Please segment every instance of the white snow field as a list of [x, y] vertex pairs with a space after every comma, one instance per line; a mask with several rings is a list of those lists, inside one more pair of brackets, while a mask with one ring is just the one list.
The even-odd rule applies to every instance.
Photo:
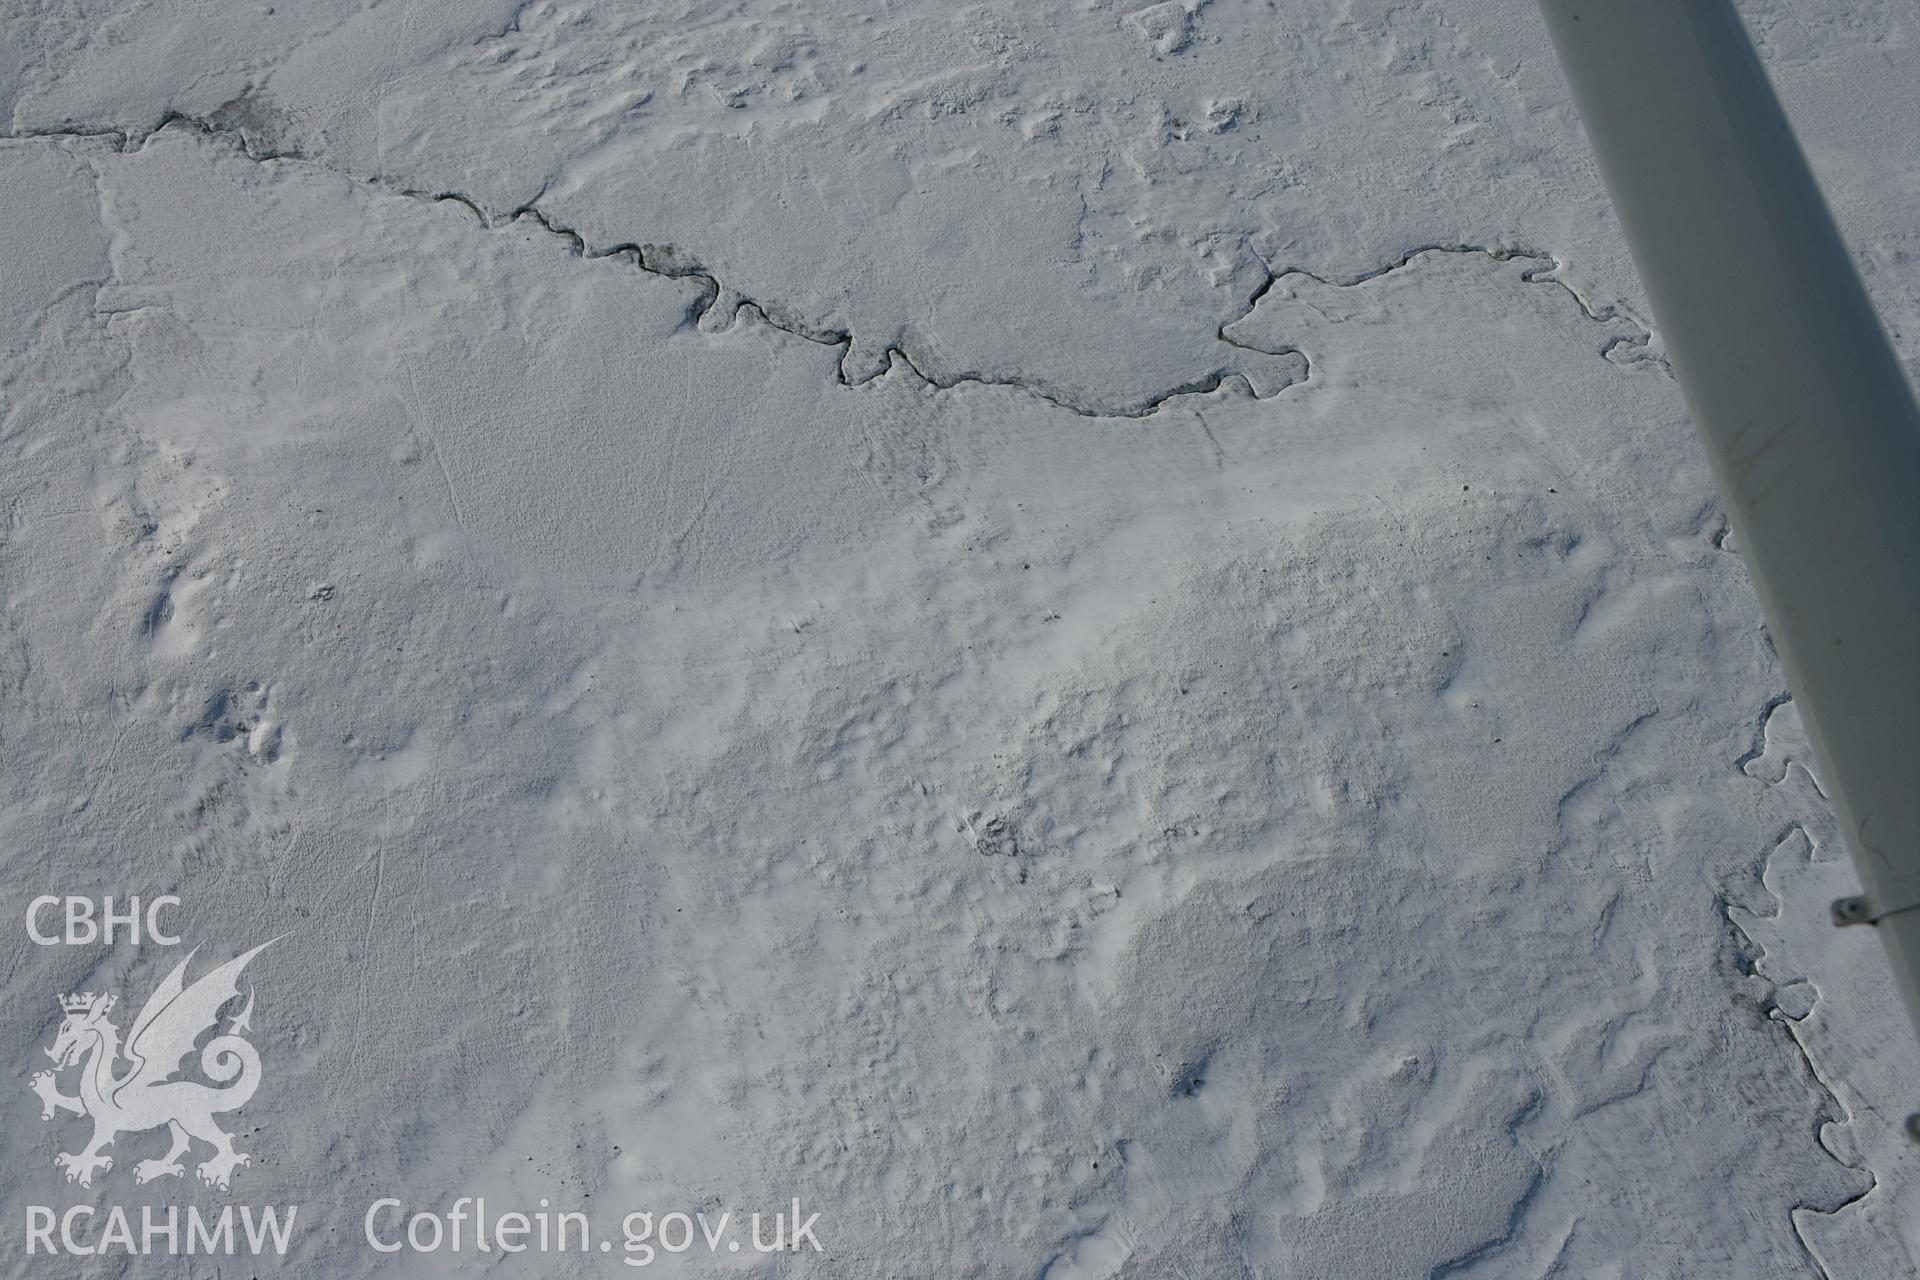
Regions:
[[[1483, 1278], [1900, 1277], [1920, 1269], [1920, 1152], [1899, 1130], [1920, 1101], [1920, 1059], [1869, 929], [1834, 930], [1826, 907], [1854, 884], [1740, 561], [1536, 14], [1523, 0], [983, 4], [15, 1], [0, 29], [0, 846], [7, 884], [2, 1275], [631, 1275], [628, 1213], [732, 1215], [802, 1206], [821, 1248], [656, 1247], [644, 1273], [778, 1277]], [[1920, 369], [1920, 14], [1901, 1], [1771, 0], [1742, 6], [1904, 359]], [[245, 972], [259, 1091], [220, 1122], [250, 1159], [222, 1189], [185, 1172], [135, 1181], [168, 1135], [124, 1131], [83, 1185], [56, 1164], [90, 1129], [31, 1090], [76, 991], [112, 992], [120, 1031], [193, 946], [192, 976], [282, 934]], [[299, 1205], [284, 1257], [106, 1249], [108, 1213]], [[588, 1251], [375, 1248], [375, 1240], [466, 1198], [591, 1216]], [[180, 939], [36, 944], [34, 898], [165, 896]], [[90, 1205], [93, 1258], [32, 1226]]]

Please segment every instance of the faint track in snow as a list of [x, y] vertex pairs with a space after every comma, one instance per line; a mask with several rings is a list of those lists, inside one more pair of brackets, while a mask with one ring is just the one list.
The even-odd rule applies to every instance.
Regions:
[[[1350, 276], [1326, 277], [1304, 268], [1268, 269], [1267, 279], [1253, 291], [1238, 314], [1216, 326], [1215, 338], [1226, 346], [1263, 356], [1297, 359], [1300, 371], [1263, 394], [1243, 371], [1220, 368], [1125, 406], [1083, 404], [1042, 381], [969, 372], [942, 378], [925, 371], [934, 362], [894, 342], [881, 350], [871, 373], [850, 373], [847, 362], [855, 347], [851, 330], [815, 328], [789, 316], [786, 310], [730, 289], [715, 272], [674, 246], [628, 241], [595, 247], [576, 229], [553, 221], [538, 205], [539, 196], [499, 215], [465, 192], [414, 188], [392, 178], [348, 175], [299, 148], [259, 143], [247, 132], [243, 110], [226, 114], [226, 107], [204, 118], [171, 111], [143, 133], [116, 126], [72, 125], [59, 129], [0, 134], [0, 141], [91, 141], [109, 145], [119, 153], [137, 153], [162, 132], [177, 130], [224, 143], [251, 162], [311, 165], [370, 192], [463, 207], [488, 231], [529, 222], [565, 242], [582, 261], [621, 260], [649, 275], [698, 282], [703, 292], [689, 310], [688, 322], [708, 332], [725, 332], [746, 312], [772, 328], [820, 346], [840, 348], [835, 377], [845, 387], [863, 387], [900, 367], [927, 387], [942, 391], [968, 385], [1011, 388], [1084, 418], [1126, 420], [1148, 418], [1176, 400], [1230, 391], [1252, 399], [1268, 400], [1313, 379], [1312, 359], [1296, 346], [1262, 347], [1235, 338], [1226, 331], [1251, 316], [1275, 285], [1294, 277], [1342, 289], [1360, 286], [1409, 267], [1431, 254], [1480, 255], [1497, 262], [1527, 260], [1541, 263], [1521, 277], [1527, 283], [1556, 284], [1573, 297], [1589, 320], [1604, 323], [1623, 318], [1642, 332], [1612, 338], [1599, 354], [1621, 366], [1647, 361], [1665, 369], [1665, 359], [1646, 353], [1652, 334], [1634, 317], [1614, 306], [1597, 307], [1574, 287], [1553, 275], [1563, 264], [1550, 252], [1530, 247], [1444, 243], [1415, 246], [1380, 267]], [[1642, 354], [1621, 359], [1613, 354], [1624, 345]]]

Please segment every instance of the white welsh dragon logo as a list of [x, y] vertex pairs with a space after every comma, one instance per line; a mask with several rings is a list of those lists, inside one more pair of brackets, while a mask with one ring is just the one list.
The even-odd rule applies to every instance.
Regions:
[[[175, 1077], [203, 1034], [216, 1028], [221, 1008], [237, 997], [239, 972], [271, 942], [233, 959], [186, 986], [184, 976], [192, 953], [163, 980], [136, 1016], [123, 1049], [119, 1029], [107, 1017], [115, 998], [90, 992], [61, 997], [64, 1020], [48, 1053], [56, 1067], [33, 1075], [31, 1086], [41, 1099], [43, 1121], [64, 1110], [94, 1121], [92, 1138], [80, 1152], [55, 1156], [68, 1181], [90, 1187], [96, 1171], [111, 1170], [114, 1160], [102, 1152], [120, 1135], [167, 1126], [172, 1146], [162, 1158], [139, 1161], [135, 1167], [136, 1182], [183, 1174], [182, 1159], [194, 1138], [211, 1145], [215, 1153], [196, 1170], [202, 1182], [226, 1190], [236, 1167], [249, 1163], [248, 1155], [235, 1151], [231, 1137], [214, 1123], [213, 1115], [237, 1110], [252, 1097], [262, 1076], [258, 1052], [242, 1035], [251, 1030], [252, 994], [224, 1032], [207, 1041], [198, 1054], [201, 1071], [223, 1088]], [[78, 1096], [60, 1093], [57, 1072], [80, 1066]], [[131, 1065], [122, 1075], [114, 1071], [121, 1058]]]

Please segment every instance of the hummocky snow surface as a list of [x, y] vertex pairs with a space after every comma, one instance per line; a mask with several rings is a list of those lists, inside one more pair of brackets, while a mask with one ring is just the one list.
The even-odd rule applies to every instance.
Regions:
[[[300, 1204], [284, 1274], [622, 1274], [621, 1256], [376, 1254], [361, 1237], [374, 1198], [442, 1212], [459, 1196], [589, 1211], [609, 1235], [628, 1209], [816, 1211], [823, 1252], [661, 1255], [683, 1275], [1153, 1277], [1886, 1277], [1920, 1261], [1920, 1153], [1899, 1135], [1920, 1071], [1870, 930], [1830, 928], [1826, 904], [1854, 883], [1726, 524], [1532, 7], [1513, 1], [1253, 5], [339, 4], [16, 5], [0, 36], [0, 442], [0, 836], [14, 936], [0, 1040], [20, 1079], [5, 1109], [6, 1274], [47, 1274], [24, 1250], [27, 1206]], [[284, 933], [252, 966], [261, 1091], [229, 1125], [252, 1158], [225, 1192], [184, 1177], [134, 1184], [164, 1134], [126, 1134], [89, 1188], [54, 1167], [86, 1134], [27, 1090], [72, 990], [115, 991], [126, 1017], [195, 943], [209, 964]], [[1742, 6], [1909, 367], [1920, 365], [1920, 27], [1906, 5], [1776, 1]], [[177, 894], [184, 945], [34, 946], [21, 925], [36, 895]], [[136, 1262], [150, 1274], [253, 1276], [269, 1261], [226, 1257]]]

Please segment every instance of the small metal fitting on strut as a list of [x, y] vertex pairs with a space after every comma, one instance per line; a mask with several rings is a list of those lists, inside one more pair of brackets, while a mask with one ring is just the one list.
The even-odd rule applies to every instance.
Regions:
[[1831, 905], [1832, 920], [1836, 927], [1874, 924], [1876, 920], [1870, 901], [1862, 894], [1834, 900]]

